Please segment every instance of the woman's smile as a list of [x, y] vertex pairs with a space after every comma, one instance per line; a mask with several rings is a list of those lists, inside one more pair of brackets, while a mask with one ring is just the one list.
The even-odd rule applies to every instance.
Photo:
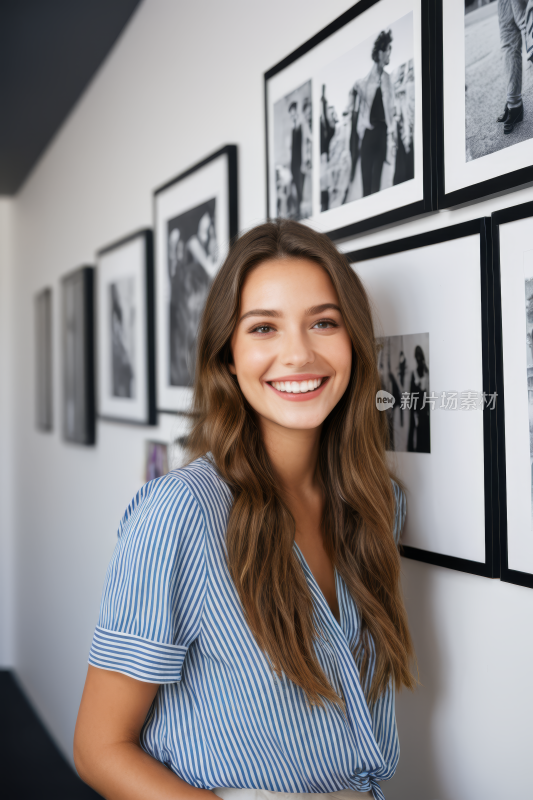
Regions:
[[329, 380], [329, 376], [300, 376], [296, 375], [275, 380], [265, 381], [267, 385], [272, 388], [281, 399], [291, 401], [306, 401], [311, 400], [319, 396]]

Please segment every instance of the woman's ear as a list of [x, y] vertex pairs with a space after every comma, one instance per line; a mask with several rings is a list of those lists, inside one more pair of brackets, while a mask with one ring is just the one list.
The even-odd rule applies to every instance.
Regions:
[[230, 372], [232, 375], [236, 375], [236, 369], [233, 363], [229, 363], [228, 365]]

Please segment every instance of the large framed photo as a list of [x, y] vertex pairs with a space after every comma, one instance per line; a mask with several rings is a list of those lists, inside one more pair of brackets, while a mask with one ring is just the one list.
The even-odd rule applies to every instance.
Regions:
[[501, 308], [497, 307], [498, 317], [501, 312], [501, 323], [496, 326], [499, 364], [499, 424], [498, 428], [499, 468], [502, 484], [500, 496], [502, 580], [533, 588], [533, 202], [493, 213], [495, 269], [501, 284]]
[[388, 416], [391, 464], [406, 490], [408, 513], [402, 540], [404, 555], [422, 561], [489, 577], [499, 576], [496, 422], [498, 396], [494, 371], [495, 358], [490, 219], [480, 219], [347, 254], [373, 301], [382, 387], [376, 398], [377, 407]]
[[238, 232], [237, 169], [237, 148], [229, 144], [154, 192], [156, 273], [157, 404], [160, 411], [175, 412], [187, 412], [190, 406], [195, 363], [198, 326], [211, 283], [224, 258], [231, 240]]
[[35, 298], [35, 353], [36, 357], [35, 366], [35, 375], [36, 385], [35, 400], [36, 426], [38, 430], [45, 432], [51, 431], [53, 427], [53, 408], [52, 345], [52, 289], [48, 287], [40, 291]]
[[436, 202], [436, 185], [431, 154], [433, 63], [430, 58], [434, 33], [433, 6], [430, 0], [362, 0], [265, 74], [267, 169], [267, 206], [269, 218], [284, 217], [302, 220], [336, 240], [432, 210]]
[[154, 305], [153, 288], [153, 238], [151, 230], [146, 229], [135, 233], [100, 250], [97, 256], [96, 289], [97, 307], [98, 377], [98, 413], [101, 418], [148, 425], [156, 423], [155, 391]]
[[439, 170], [440, 176], [439, 207], [449, 207], [515, 188], [533, 180], [533, 2], [522, 0], [437, 0], [440, 55], [437, 60], [443, 70], [437, 82], [442, 86], [442, 134]]
[[94, 304], [93, 292], [94, 276], [94, 267], [84, 266], [70, 273], [62, 278], [62, 312], [63, 398], [63, 436], [66, 441], [90, 446], [95, 443], [95, 411]]

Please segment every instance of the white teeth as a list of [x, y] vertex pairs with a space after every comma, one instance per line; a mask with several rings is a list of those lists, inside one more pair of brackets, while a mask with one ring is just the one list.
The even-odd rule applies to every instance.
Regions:
[[272, 386], [279, 391], [290, 393], [305, 393], [309, 391], [313, 391], [321, 385], [323, 379], [313, 379], [306, 381], [273, 381]]

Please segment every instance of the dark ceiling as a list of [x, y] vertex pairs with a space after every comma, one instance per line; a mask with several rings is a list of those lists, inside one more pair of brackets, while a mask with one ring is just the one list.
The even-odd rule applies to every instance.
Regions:
[[123, 30], [140, 0], [0, 0], [0, 195], [11, 195], [16, 193]]

